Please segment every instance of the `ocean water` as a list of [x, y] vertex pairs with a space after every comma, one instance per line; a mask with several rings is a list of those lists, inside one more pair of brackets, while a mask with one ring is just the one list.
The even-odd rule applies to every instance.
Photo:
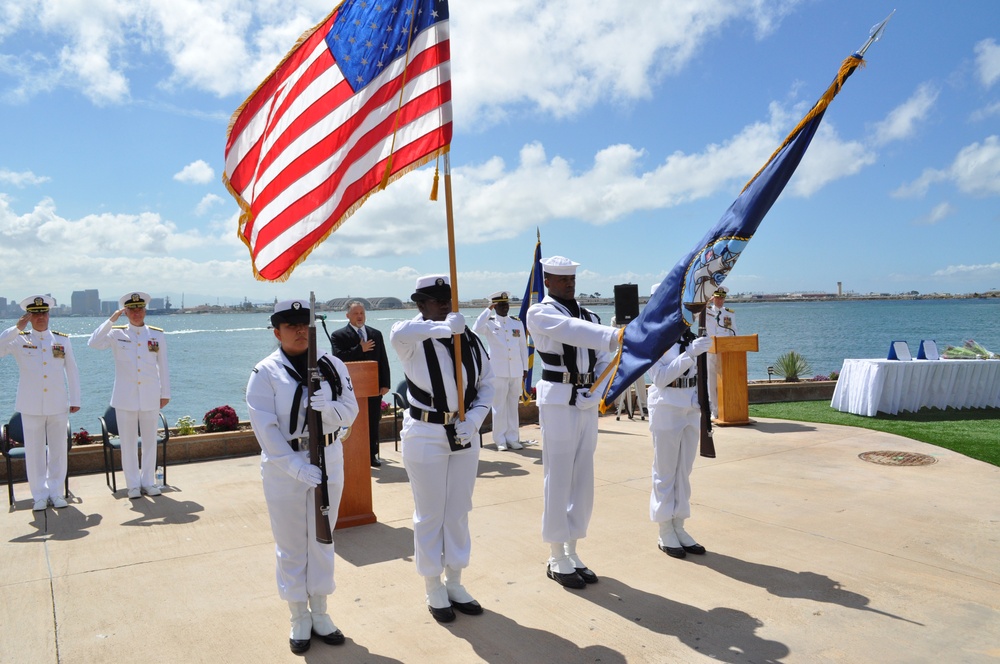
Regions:
[[[934, 339], [940, 349], [974, 339], [993, 352], [1000, 352], [1000, 300], [922, 300], [754, 303], [732, 305], [739, 334], [758, 334], [760, 351], [748, 355], [749, 379], [767, 379], [767, 369], [782, 353], [795, 349], [809, 361], [814, 373], [825, 374], [839, 369], [846, 358], [885, 358], [892, 340], [907, 340], [914, 357], [922, 339]], [[163, 414], [172, 426], [181, 416], [190, 415], [200, 423], [205, 412], [217, 406], [230, 405], [246, 420], [245, 387], [252, 367], [277, 346], [266, 314], [215, 314], [187, 315], [149, 316], [146, 322], [167, 331], [172, 397]], [[103, 318], [52, 318], [51, 328], [70, 334], [81, 375], [83, 402], [81, 411], [69, 418], [74, 430], [100, 431], [98, 419], [109, 403], [114, 377], [112, 352], [91, 350], [85, 342]], [[13, 409], [18, 376], [17, 363], [9, 356], [0, 358], [0, 420], [6, 421]], [[368, 324], [382, 331], [387, 341], [392, 323], [415, 316], [416, 310], [369, 311]], [[391, 346], [388, 351], [394, 385], [403, 379], [401, 366]], [[326, 325], [331, 332], [347, 323], [342, 313], [331, 313]], [[615, 311], [610, 307], [591, 307], [607, 323]], [[470, 325], [481, 309], [462, 309]], [[318, 328], [321, 348], [329, 349], [322, 327]], [[0, 330], [15, 324], [15, 319], [0, 320]]]

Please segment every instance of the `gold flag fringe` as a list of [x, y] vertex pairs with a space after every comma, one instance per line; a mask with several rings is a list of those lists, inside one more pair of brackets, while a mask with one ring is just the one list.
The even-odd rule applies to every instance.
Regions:
[[439, 171], [439, 158], [435, 165], [435, 170], [434, 174], [432, 187], [429, 199], [432, 201], [438, 201]]

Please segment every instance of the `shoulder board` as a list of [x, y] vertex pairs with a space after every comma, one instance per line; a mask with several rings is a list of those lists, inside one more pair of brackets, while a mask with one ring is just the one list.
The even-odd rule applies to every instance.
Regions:
[[727, 307], [724, 307], [725, 311], [732, 313], [735, 311]]
[[518, 321], [520, 320], [519, 317], [511, 315], [511, 316], [508, 317], [512, 320]]
[[127, 325], [116, 325], [111, 327], [113, 328], [111, 329], [126, 329], [127, 327]]
[[23, 330], [18, 333], [21, 335], [26, 335], [30, 334], [30, 331], [26, 330]]
[[53, 331], [53, 334], [56, 335], [63, 337], [69, 337], [69, 334], [57, 331]]
[[161, 332], [165, 331], [161, 328], [153, 326], [149, 326], [148, 325], [149, 329]]

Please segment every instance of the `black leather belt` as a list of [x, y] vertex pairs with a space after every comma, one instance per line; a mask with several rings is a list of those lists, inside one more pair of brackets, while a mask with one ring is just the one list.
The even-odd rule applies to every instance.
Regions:
[[309, 438], [295, 438], [287, 441], [289, 445], [293, 451], [309, 451]]
[[429, 423], [446, 425], [457, 421], [459, 417], [457, 412], [447, 412], [429, 411], [411, 406], [408, 412], [412, 418]]
[[677, 379], [673, 382], [667, 385], [667, 387], [684, 389], [685, 388], [695, 387], [697, 384], [697, 376], [689, 377], [682, 377]]
[[593, 383], [594, 377], [594, 373], [578, 373], [560, 372], [552, 370], [543, 370], [541, 374], [541, 379], [551, 382], [581, 386], [588, 386]]

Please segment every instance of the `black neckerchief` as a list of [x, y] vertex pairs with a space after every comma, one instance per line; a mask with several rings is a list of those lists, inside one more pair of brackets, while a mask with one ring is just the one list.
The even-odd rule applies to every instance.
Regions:
[[[289, 417], [289, 433], [294, 435], [299, 432], [298, 423], [298, 417], [302, 404], [302, 396], [306, 386], [306, 378], [308, 363], [308, 354], [304, 352], [290, 357], [282, 348], [281, 353], [286, 362], [285, 368], [291, 376], [297, 380], [297, 385], [291, 405]], [[302, 428], [305, 428], [306, 421], [303, 416]]]
[[567, 308], [574, 318], [580, 318], [580, 307], [578, 303], [575, 299], [565, 299], [549, 294], [550, 297], [557, 302], [566, 308]]

